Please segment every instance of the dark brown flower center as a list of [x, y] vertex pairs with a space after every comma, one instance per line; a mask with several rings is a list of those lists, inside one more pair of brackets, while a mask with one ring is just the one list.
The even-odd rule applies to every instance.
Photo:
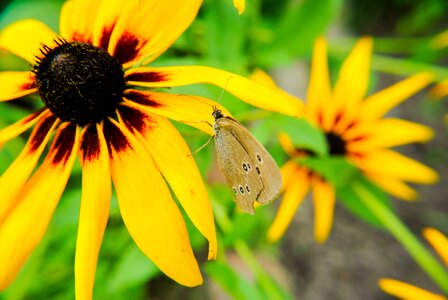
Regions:
[[329, 154], [332, 155], [344, 155], [348, 152], [346, 152], [346, 147], [345, 142], [340, 136], [336, 134], [331, 132], [327, 132], [325, 135], [329, 149]]
[[98, 122], [112, 114], [120, 101], [126, 84], [122, 67], [118, 60], [105, 51], [86, 43], [58, 41], [58, 46], [52, 49], [44, 45], [42, 50], [43, 56], [34, 67], [33, 71], [36, 75], [36, 81], [39, 94], [42, 100], [52, 113], [64, 121], [69, 121], [81, 125]]

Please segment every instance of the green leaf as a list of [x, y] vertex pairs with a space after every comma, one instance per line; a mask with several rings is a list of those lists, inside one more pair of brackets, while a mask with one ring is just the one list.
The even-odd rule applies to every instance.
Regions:
[[271, 66], [285, 63], [291, 60], [308, 54], [316, 37], [323, 34], [325, 30], [328, 26], [339, 13], [342, 6], [342, 1], [338, 0], [306, 0], [302, 1], [290, 1], [291, 5], [285, 7], [284, 17], [277, 27], [273, 29], [275, 33], [273, 41], [269, 43], [261, 57], [263, 64]]
[[205, 270], [208, 275], [218, 284], [234, 299], [240, 300], [263, 299], [268, 299], [261, 294], [259, 290], [249, 283], [248, 280], [243, 277], [234, 271], [229, 265], [224, 262], [218, 261], [210, 262], [205, 265]]
[[272, 118], [272, 124], [275, 124], [278, 132], [284, 132], [288, 134], [292, 140], [295, 147], [300, 149], [309, 150], [314, 153], [320, 156], [325, 156], [328, 152], [328, 148], [325, 136], [319, 129], [311, 125], [307, 120], [303, 119], [299, 119], [287, 116], [277, 115]]

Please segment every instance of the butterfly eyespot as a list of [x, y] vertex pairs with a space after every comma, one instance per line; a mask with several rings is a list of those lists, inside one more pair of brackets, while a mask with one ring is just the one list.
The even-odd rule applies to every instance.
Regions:
[[246, 163], [248, 167], [248, 170], [252, 170], [251, 164], [248, 162]]
[[248, 185], [245, 186], [247, 192], [250, 193], [250, 189]]
[[240, 185], [239, 188], [239, 192], [240, 190], [241, 194], [245, 194], [243, 193], [245, 192], [243, 186]]
[[256, 156], [257, 161], [261, 163], [262, 163], [263, 160], [262, 159], [261, 155], [257, 153]]
[[256, 166], [256, 171], [258, 175], [261, 175], [261, 172], [258, 166]]
[[249, 169], [248, 164], [244, 163], [242, 165], [243, 170], [247, 173]]
[[234, 187], [232, 187], [232, 190], [235, 194], [235, 196], [238, 192], [236, 188]]

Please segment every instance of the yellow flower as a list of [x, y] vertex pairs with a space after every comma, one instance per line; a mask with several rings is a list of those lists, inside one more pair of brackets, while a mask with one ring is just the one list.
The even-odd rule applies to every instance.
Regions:
[[[356, 166], [371, 180], [387, 192], [397, 197], [408, 200], [416, 198], [416, 192], [404, 182], [406, 181], [427, 184], [437, 181], [437, 175], [431, 168], [388, 148], [413, 142], [427, 141], [433, 134], [431, 129], [423, 125], [395, 118], [382, 118], [388, 111], [425, 86], [432, 80], [428, 74], [415, 75], [364, 99], [368, 87], [372, 40], [368, 38], [362, 38], [355, 46], [342, 66], [335, 87], [331, 90], [327, 60], [327, 48], [325, 40], [321, 38], [314, 44], [311, 74], [307, 95], [308, 101], [305, 108], [305, 118], [324, 132], [329, 146], [330, 155], [344, 157]], [[284, 233], [301, 202], [309, 190], [313, 190], [315, 219], [314, 235], [317, 242], [325, 242], [331, 229], [335, 199], [335, 188], [318, 175], [291, 160], [282, 167], [284, 196], [278, 212], [268, 234], [270, 240], [278, 240]], [[280, 141], [287, 153], [293, 157], [300, 155], [315, 155], [306, 151], [296, 149], [287, 135], [281, 134]]]
[[234, 5], [237, 9], [239, 14], [241, 15], [244, 12], [245, 8], [245, 0], [233, 0]]
[[[24, 149], [0, 179], [0, 291], [10, 284], [42, 238], [65, 187], [75, 160], [78, 155], [83, 169], [81, 206], [75, 260], [75, 275], [76, 295], [78, 299], [91, 299], [98, 255], [108, 217], [112, 178], [118, 198], [121, 215], [130, 234], [138, 246], [164, 273], [183, 285], [194, 286], [202, 283], [202, 277], [191, 247], [183, 217], [170, 192], [169, 185], [192, 222], [209, 242], [209, 259], [216, 258], [217, 246], [214, 222], [210, 203], [198, 169], [183, 138], [167, 118], [178, 120], [212, 134], [212, 129], [204, 121], [213, 122], [212, 105], [226, 110], [210, 100], [186, 95], [176, 95], [143, 88], [169, 87], [197, 83], [209, 83], [224, 87], [247, 102], [275, 109], [270, 99], [279, 98], [283, 106], [280, 110], [295, 115], [299, 113], [301, 105], [285, 93], [279, 94], [240, 76], [216, 69], [199, 66], [156, 68], [133, 66], [151, 63], [171, 46], [196, 17], [201, 1], [115, 0], [90, 1], [86, 0], [70, 0], [63, 5], [60, 18], [60, 35], [56, 34], [44, 24], [36, 20], [28, 19], [12, 24], [0, 33], [0, 47], [26, 60], [33, 66], [28, 72], [0, 71], [0, 101], [13, 100], [29, 94], [38, 94], [43, 102], [43, 108], [0, 131], [0, 145], [30, 129], [34, 128]], [[42, 165], [36, 165], [50, 140], [51, 145]]]
[[[407, 283], [392, 279], [386, 278], [381, 278], [379, 281], [379, 285], [381, 289], [387, 293], [397, 297], [401, 299], [412, 300], [419, 300], [423, 299], [428, 300], [447, 300], [448, 298], [442, 295], [433, 293]], [[440, 256], [445, 265], [448, 266], [448, 238], [441, 232], [434, 228], [424, 228], [423, 235]]]
[[[444, 79], [434, 86], [430, 91], [431, 96], [437, 99], [443, 97], [448, 96], [448, 79]], [[447, 30], [437, 35], [432, 39], [431, 44], [432, 48], [438, 50], [442, 48], [448, 48], [448, 30]]]

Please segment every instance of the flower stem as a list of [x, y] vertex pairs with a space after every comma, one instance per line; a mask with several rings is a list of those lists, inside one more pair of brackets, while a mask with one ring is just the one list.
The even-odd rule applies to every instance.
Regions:
[[354, 191], [368, 208], [373, 212], [390, 232], [403, 246], [414, 259], [427, 274], [440, 288], [444, 293], [448, 293], [448, 273], [429, 252], [393, 212], [389, 209], [368, 189], [360, 183], [354, 183], [352, 187]]

